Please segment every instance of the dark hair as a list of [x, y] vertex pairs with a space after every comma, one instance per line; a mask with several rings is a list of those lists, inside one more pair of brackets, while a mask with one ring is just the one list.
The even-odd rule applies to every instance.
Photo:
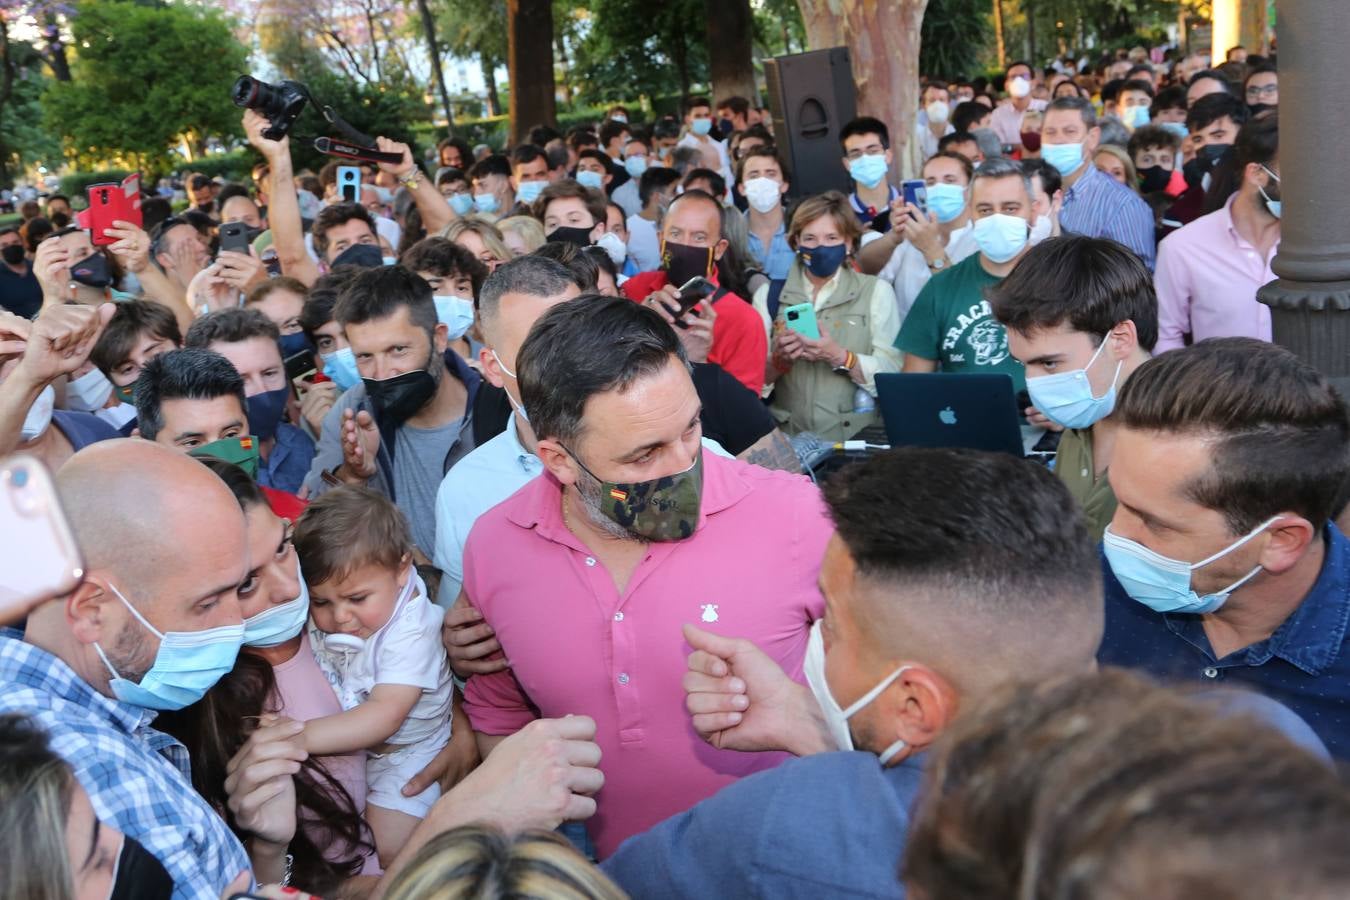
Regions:
[[751, 147], [735, 162], [735, 173], [737, 181], [743, 181], [743, 173], [750, 160], [757, 157], [771, 159], [777, 165], [785, 183], [790, 183], [791, 179], [789, 177], [785, 162], [774, 146], [770, 143]]
[[708, 168], [695, 168], [688, 171], [683, 177], [682, 182], [688, 194], [690, 184], [697, 180], [705, 180], [709, 182], [711, 189], [710, 197], [724, 197], [726, 192], [726, 180], [719, 172]]
[[443, 278], [467, 277], [471, 280], [473, 296], [477, 297], [488, 274], [487, 267], [473, 254], [461, 245], [440, 236], [431, 236], [423, 239], [409, 249], [400, 260], [400, 265], [413, 272], [429, 271]]
[[238, 183], [232, 182], [224, 185], [216, 197], [217, 209], [221, 209], [226, 201], [235, 197], [242, 197], [253, 202], [248, 188]]
[[354, 220], [360, 220], [368, 226], [372, 236], [378, 237], [378, 232], [370, 213], [358, 203], [336, 203], [326, 207], [318, 213], [313, 222], [311, 229], [312, 240], [315, 250], [321, 257], [325, 256], [329, 243], [327, 236], [328, 230]]
[[1197, 99], [1188, 109], [1186, 124], [1191, 133], [1198, 131], [1225, 117], [1229, 118], [1239, 127], [1249, 119], [1249, 112], [1245, 104], [1230, 93], [1215, 93], [1205, 95]]
[[542, 148], [546, 146], [550, 141], [561, 138], [561, 133], [554, 127], [544, 124], [534, 125], [529, 131], [528, 138], [529, 143]]
[[986, 297], [997, 320], [1006, 327], [1022, 334], [1051, 329], [1067, 322], [1072, 329], [1092, 335], [1096, 346], [1119, 323], [1128, 320], [1134, 322], [1140, 347], [1151, 352], [1158, 338], [1157, 300], [1152, 275], [1136, 254], [1113, 240], [1075, 236], [1051, 237], [1032, 247], [1005, 278], [986, 291]]
[[716, 104], [716, 109], [729, 109], [735, 114], [745, 116], [750, 110], [750, 103], [748, 99], [742, 96], [734, 95], [723, 99]]
[[274, 343], [281, 337], [277, 325], [258, 309], [247, 307], [237, 307], [213, 311], [196, 319], [189, 328], [184, 340], [184, 347], [207, 348], [216, 343], [235, 343], [261, 337]]
[[[201, 700], [181, 710], [160, 713], [155, 726], [180, 741], [189, 751], [193, 787], [213, 807], [242, 842], [250, 836], [236, 821], [225, 786], [228, 765], [256, 727], [258, 715], [280, 712], [275, 673], [270, 662], [245, 647], [238, 655], [233, 669], [212, 686]], [[360, 872], [366, 856], [375, 851], [373, 839], [357, 811], [355, 800], [318, 757], [306, 758], [293, 778], [296, 794], [297, 826], [287, 849], [294, 861], [292, 875], [296, 882], [331, 896], [347, 880]], [[206, 463], [221, 474], [216, 465], [238, 469], [228, 463]], [[333, 862], [327, 858], [336, 849], [341, 853]]]
[[1151, 114], [1155, 116], [1160, 112], [1169, 109], [1187, 109], [1186, 89], [1178, 85], [1172, 85], [1158, 91], [1154, 97], [1154, 101], [1151, 105]]
[[713, 110], [712, 104], [707, 96], [696, 95], [690, 97], [682, 104], [682, 108], [685, 114], [691, 113], [693, 109], [700, 107], [707, 107], [711, 113]]
[[960, 166], [967, 179], [967, 185], [973, 177], [975, 169], [971, 161], [961, 154], [948, 150], [942, 150], [925, 160], [920, 170], [934, 160], [941, 159], [951, 160]]
[[343, 265], [316, 279], [311, 286], [299, 319], [302, 329], [313, 345], [318, 346], [317, 329], [334, 320], [333, 311], [339, 296], [363, 269], [359, 267]]
[[47, 196], [46, 201], [47, 206], [56, 201], [63, 201], [69, 206], [71, 202], [69, 197], [67, 195], [60, 193], [54, 193]]
[[672, 117], [664, 117], [655, 122], [652, 127], [652, 136], [653, 140], [665, 140], [678, 138], [680, 130], [680, 124]]
[[1126, 75], [1127, 81], [1132, 80], [1144, 80], [1142, 79], [1134, 79], [1133, 76], [1138, 73], [1145, 73], [1150, 76], [1150, 84], [1152, 76], [1155, 74], [1151, 65], [1144, 63], [1138, 63], [1129, 69]]
[[1216, 338], [1163, 354], [1140, 366], [1120, 390], [1116, 411], [1123, 425], [1136, 430], [1211, 436], [1211, 468], [1185, 488], [1190, 500], [1224, 515], [1233, 534], [1243, 534], [1282, 510], [1293, 510], [1320, 529], [1336, 509], [1337, 496], [1350, 474], [1350, 418], [1340, 395], [1321, 373], [1280, 346], [1248, 338]]
[[663, 190], [680, 181], [679, 173], [671, 168], [660, 166], [654, 166], [647, 169], [640, 178], [638, 184], [639, 201], [644, 208], [648, 205], [654, 192]]
[[1054, 111], [1074, 111], [1079, 113], [1086, 128], [1090, 129], [1097, 126], [1098, 122], [1095, 109], [1090, 101], [1081, 97], [1063, 97], [1051, 101], [1045, 109], [1045, 116]]
[[1131, 79], [1124, 82], [1120, 88], [1120, 92], [1129, 91], [1134, 91], [1146, 93], [1151, 99], [1155, 96], [1155, 90], [1152, 84], [1148, 81], [1137, 79]]
[[590, 146], [598, 143], [598, 138], [594, 131], [586, 127], [580, 126], [575, 126], [571, 129], [569, 129], [566, 140], [569, 147], [575, 151], [579, 151], [581, 148]]
[[1118, 99], [1119, 95], [1125, 84], [1125, 79], [1112, 79], [1104, 84], [1100, 91], [1100, 97], [1103, 103], [1113, 103]]
[[822, 489], [838, 535], [862, 575], [906, 585], [907, 591], [920, 581], [944, 585], [972, 603], [979, 602], [1006, 615], [1044, 613], [1043, 599], [1051, 595], [1079, 605], [1100, 601], [1100, 563], [1078, 506], [1062, 482], [1043, 467], [1003, 454], [957, 449], [903, 448], [877, 454], [863, 463], [840, 470]]
[[237, 398], [241, 411], [246, 413], [247, 403], [243, 378], [229, 360], [215, 351], [199, 348], [184, 348], [165, 352], [147, 362], [137, 380], [134, 395], [137, 414], [137, 425], [142, 437], [154, 441], [164, 426], [162, 406], [165, 400], [208, 400], [229, 396]]
[[560, 139], [555, 139], [548, 142], [544, 149], [549, 170], [566, 169], [570, 162], [569, 151], [566, 144]]
[[[685, 350], [673, 328], [654, 311], [625, 298], [588, 294], [550, 308], [532, 327], [517, 356], [517, 376], [523, 406], [529, 411], [531, 427], [540, 438], [551, 438], [573, 446], [584, 429], [584, 408], [592, 396], [614, 390], [624, 391], [637, 379], [658, 373], [668, 365], [672, 356], [687, 366]], [[607, 352], [597, 354], [596, 347], [608, 348]]]
[[884, 149], [890, 147], [889, 130], [885, 123], [874, 117], [863, 116], [855, 118], [844, 125], [839, 134], [839, 138], [841, 149], [845, 147], [844, 143], [847, 138], [869, 134], [877, 134]]
[[957, 145], [968, 143], [976, 143], [978, 146], [978, 140], [972, 132], [958, 130], [948, 134], [939, 139], [938, 145], [940, 153], [950, 152], [955, 153], [957, 152], [950, 149]]
[[438, 170], [435, 178], [435, 182], [438, 187], [443, 184], [451, 182], [468, 180], [464, 171], [460, 169], [452, 167], [446, 167]]
[[466, 174], [470, 183], [481, 178], [493, 175], [499, 175], [510, 178], [512, 174], [512, 168], [510, 160], [506, 156], [499, 154], [491, 154], [473, 163]]
[[145, 334], [171, 341], [176, 347], [182, 345], [182, 336], [176, 319], [172, 311], [160, 303], [146, 300], [135, 300], [115, 304], [114, 314], [101, 333], [89, 359], [108, 377], [129, 357], [140, 337]]
[[612, 162], [606, 153], [596, 148], [587, 148], [578, 152], [578, 161], [585, 159], [589, 159], [594, 160], [602, 166], [607, 174], [612, 170]]
[[1200, 70], [1194, 73], [1187, 82], [1187, 89], [1194, 85], [1199, 81], [1208, 79], [1217, 81], [1224, 87], [1226, 92], [1230, 95], [1235, 95], [1234, 85], [1224, 73], [1216, 69], [1209, 68]]
[[38, 245], [55, 231], [53, 223], [48, 219], [42, 216], [35, 216], [24, 222], [17, 229], [23, 239], [25, 247], [29, 253], [35, 253]]
[[341, 578], [360, 567], [370, 565], [393, 569], [411, 560], [413, 545], [410, 528], [404, 514], [386, 496], [363, 486], [345, 485], [328, 491], [311, 501], [296, 521], [293, 538], [304, 579], [308, 585], [320, 585], [334, 578]]
[[1066, 674], [1044, 682], [1015, 681], [975, 700], [945, 732], [928, 760], [905, 849], [902, 879], [912, 894], [947, 900], [1026, 897], [1119, 899], [1192, 897], [1321, 899], [1350, 893], [1350, 875], [1343, 844], [1350, 817], [1350, 796], [1334, 769], [1275, 729], [1274, 701], [1235, 691], [1190, 698], [1121, 669]]
[[572, 242], [555, 241], [547, 242], [528, 255], [548, 259], [559, 263], [568, 269], [572, 283], [584, 293], [595, 293], [598, 288], [598, 270], [593, 261], [582, 256], [580, 247]]
[[603, 123], [599, 131], [598, 139], [601, 147], [606, 147], [614, 140], [626, 132], [631, 134], [631, 130], [628, 124], [616, 121], [611, 119]]
[[255, 480], [237, 465], [211, 456], [201, 456], [200, 461], [215, 473], [228, 487], [243, 511], [247, 513], [253, 508], [267, 505], [267, 499]]
[[478, 296], [478, 316], [481, 326], [486, 328], [499, 312], [501, 297], [509, 293], [545, 298], [557, 296], [565, 292], [570, 284], [574, 284], [572, 275], [566, 266], [553, 259], [535, 254], [527, 254], [502, 264], [488, 276]]
[[1172, 131], [1157, 125], [1143, 125], [1136, 129], [1131, 136], [1126, 149], [1132, 158], [1138, 152], [1152, 148], [1165, 148], [1175, 151], [1180, 149], [1181, 141], [1180, 137]]
[[1036, 157], [1021, 160], [1020, 164], [1023, 171], [1028, 178], [1039, 177], [1043, 189], [1047, 195], [1051, 196], [1062, 188], [1062, 177], [1057, 169], [1047, 163], [1043, 159]]
[[1246, 165], [1251, 163], [1268, 164], [1275, 160], [1278, 154], [1279, 137], [1277, 112], [1272, 111], [1252, 118], [1240, 128], [1234, 143], [1234, 157], [1239, 177]]
[[1008, 64], [1004, 70], [1005, 79], [1014, 68], [1021, 67], [1025, 67], [1033, 77], [1036, 69], [1028, 62], [1024, 60], [1014, 60]]
[[534, 143], [525, 143], [517, 146], [511, 153], [511, 162], [513, 171], [516, 165], [532, 163], [537, 160], [544, 159], [547, 166], [547, 158], [542, 148]]
[[593, 219], [593, 225], [606, 222], [606, 199], [603, 191], [590, 189], [572, 179], [566, 178], [551, 184], [544, 188], [532, 204], [530, 208], [531, 215], [542, 223], [549, 205], [555, 200], [569, 198], [581, 200]]
[[957, 104], [951, 115], [951, 125], [956, 132], [970, 131], [977, 122], [991, 114], [990, 109], [983, 104], [970, 100]]
[[1260, 74], [1274, 74], [1278, 75], [1277, 67], [1272, 63], [1264, 62], [1249, 68], [1243, 81], [1244, 97], [1247, 84], [1253, 76]]
[[468, 143], [464, 139], [456, 137], [447, 137], [438, 142], [437, 147], [437, 162], [441, 157], [441, 151], [447, 147], [454, 147], [459, 151], [461, 164], [466, 167], [472, 165], [473, 157], [472, 149]]
[[411, 322], [426, 331], [434, 355], [434, 335], [438, 320], [431, 287], [423, 278], [402, 264], [363, 269], [350, 281], [339, 297], [334, 309], [334, 316], [344, 329], [350, 324], [361, 324], [369, 321], [393, 316], [399, 308], [407, 307]]

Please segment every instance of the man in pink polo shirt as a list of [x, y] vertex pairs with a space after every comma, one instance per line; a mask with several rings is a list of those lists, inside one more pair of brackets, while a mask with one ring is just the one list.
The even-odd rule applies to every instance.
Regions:
[[739, 777], [780, 764], [785, 754], [738, 754], [703, 743], [685, 715], [682, 682], [689, 650], [680, 629], [685, 622], [730, 635], [748, 634], [799, 681], [810, 625], [824, 613], [816, 576], [832, 529], [818, 491], [807, 479], [705, 454], [701, 450], [700, 405], [678, 336], [656, 312], [627, 300], [591, 295], [554, 307], [536, 323], [517, 357], [517, 380], [546, 472], [477, 520], [464, 552], [464, 598], [480, 611], [511, 667], [471, 677], [464, 703], [486, 757], [498, 741], [539, 717], [585, 714], [597, 719], [605, 782], [588, 828], [602, 858], [626, 838], [697, 802]]

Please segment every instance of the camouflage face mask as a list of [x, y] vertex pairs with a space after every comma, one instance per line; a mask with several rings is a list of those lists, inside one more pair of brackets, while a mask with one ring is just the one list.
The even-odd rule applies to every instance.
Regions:
[[660, 542], [685, 540], [693, 534], [699, 520], [703, 479], [701, 449], [690, 467], [684, 471], [645, 482], [619, 483], [602, 480], [591, 472], [571, 450], [567, 451], [586, 474], [599, 483], [600, 508], [603, 514], [619, 525], [645, 540]]

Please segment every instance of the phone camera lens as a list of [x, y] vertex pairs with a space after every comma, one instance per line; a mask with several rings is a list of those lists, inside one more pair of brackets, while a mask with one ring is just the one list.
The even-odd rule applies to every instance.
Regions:
[[15, 468], [11, 474], [11, 482], [14, 487], [21, 488], [27, 485], [28, 479], [28, 473], [27, 469], [21, 468]]

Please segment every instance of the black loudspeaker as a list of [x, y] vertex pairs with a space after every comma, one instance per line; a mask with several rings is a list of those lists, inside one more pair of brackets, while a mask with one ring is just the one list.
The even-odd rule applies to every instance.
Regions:
[[837, 47], [767, 59], [764, 63], [775, 142], [790, 171], [792, 195], [801, 197], [829, 190], [851, 191], [851, 181], [841, 162], [843, 155], [838, 136], [845, 124], [856, 117], [856, 89], [847, 48]]

